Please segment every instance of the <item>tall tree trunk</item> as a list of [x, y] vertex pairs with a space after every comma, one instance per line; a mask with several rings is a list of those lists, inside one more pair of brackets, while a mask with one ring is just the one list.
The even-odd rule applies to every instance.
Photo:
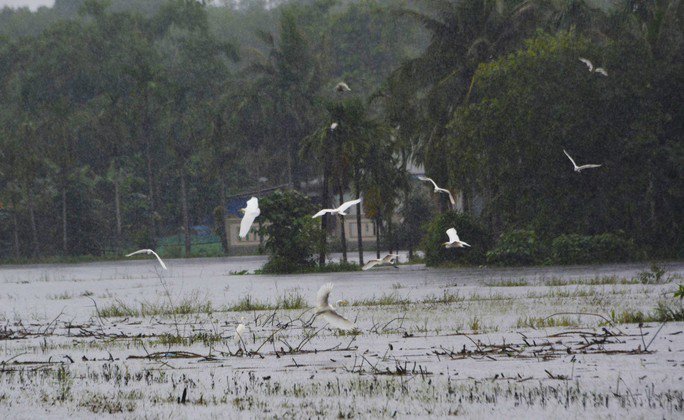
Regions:
[[64, 255], [67, 255], [68, 251], [67, 221], [67, 194], [66, 181], [64, 180], [63, 182], [61, 195], [62, 207], [62, 251]]
[[185, 174], [184, 168], [182, 166], [180, 170], [181, 186], [182, 216], [184, 236], [185, 258], [190, 257], [191, 251], [191, 237], [189, 217], [188, 207], [187, 192]]
[[121, 247], [122, 225], [121, 203], [120, 194], [119, 172], [118, 167], [115, 171], [115, 176], [113, 181], [114, 187], [115, 210], [116, 228], [116, 253], [120, 252]]
[[[361, 222], [362, 218], [361, 217], [362, 208], [361, 203], [356, 205], [357, 236], [358, 246], [359, 261], [359, 265], [364, 266], [363, 249], [362, 227]], [[356, 169], [355, 174], [355, 179], [356, 199], [360, 199], [360, 182], [358, 172]]]
[[226, 182], [224, 176], [220, 174], [219, 178], [220, 184], [219, 198], [220, 200], [221, 216], [224, 220], [219, 221], [219, 225], [224, 228], [221, 228], [222, 238], [222, 246], [224, 250], [224, 254], [229, 255], [229, 249], [228, 232], [225, 227], [226, 225], [225, 221], [227, 210], [225, 206], [227, 201], [226, 190]]
[[[150, 216], [149, 221], [149, 225], [151, 236], [156, 239], [158, 235], [158, 230], [156, 218], [156, 198], [154, 178], [154, 172], [150, 128], [151, 124], [148, 112], [148, 96], [145, 94], [141, 112], [142, 117], [138, 134], [144, 145], [144, 152], [146, 164], [146, 173], [148, 188], [149, 210]], [[154, 244], [150, 244], [152, 247]]]
[[[339, 215], [341, 234], [342, 254], [342, 258], [343, 262], [347, 263], [347, 248], [345, 228], [344, 217], [345, 216]], [[339, 195], [340, 205], [344, 203], [343, 190], [341, 184], [339, 186]]]
[[375, 220], [376, 226], [376, 258], [380, 259], [380, 246], [381, 242], [380, 237], [381, 223], [381, 219], [378, 215]]
[[16, 206], [13, 200], [11, 201], [12, 209], [11, 214], [13, 226], [13, 232], [14, 254], [15, 258], [17, 261], [20, 257], [20, 248], [19, 235], [19, 231]]
[[31, 252], [33, 258], [38, 257], [39, 253], [39, 246], [37, 230], [36, 222], [35, 217], [35, 200], [33, 190], [29, 185], [28, 190], [28, 206], [30, 223], [32, 239], [32, 248]]
[[[328, 223], [328, 215], [324, 214], [321, 218], [321, 228], [322, 232], [319, 256], [319, 266], [324, 266], [326, 262], [327, 235]], [[329, 184], [328, 180], [329, 176], [329, 161], [327, 157], [325, 159], [323, 175], [321, 199], [321, 208], [328, 208], [330, 200], [329, 193]]]

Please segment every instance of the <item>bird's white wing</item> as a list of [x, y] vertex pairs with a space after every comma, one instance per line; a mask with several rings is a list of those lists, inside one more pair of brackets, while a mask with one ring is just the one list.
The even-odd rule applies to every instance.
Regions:
[[600, 67], [595, 69], [595, 72], [601, 74], [605, 76], [609, 76], [608, 75], [607, 71], [603, 68]]
[[469, 244], [462, 241], [460, 241], [461, 244], [468, 247], [471, 247], [471, 245], [469, 245]]
[[155, 251], [152, 250], [148, 250], [156, 257], [163, 269], [167, 270], [167, 267], [163, 261]]
[[361, 202], [361, 199], [356, 199], [354, 200], [348, 201], [339, 206], [337, 210], [342, 213], [346, 211], [345, 210], [352, 206], [357, 204]]
[[459, 236], [458, 238], [457, 232], [455, 228], [451, 228], [446, 231], [446, 232], [449, 238], [449, 242], [452, 243], [458, 241], [459, 241]]
[[370, 270], [368, 269], [372, 268], [382, 262], [381, 261], [381, 260], [376, 259], [372, 259], [368, 261], [362, 268], [363, 271]]
[[317, 295], [317, 305], [320, 309], [329, 306], [329, 296], [333, 288], [333, 283], [326, 283], [319, 288]]
[[393, 260], [399, 256], [396, 254], [387, 254], [382, 260], [383, 263], [392, 263]]
[[437, 188], [436, 187], [437, 191], [442, 192], [448, 194], [452, 206], [455, 206], [455, 200], [452, 194], [449, 190], [442, 188]]
[[248, 200], [246, 204], [245, 213], [258, 211], [260, 214], [260, 211], [258, 205], [258, 198], [254, 197], [253, 197]]
[[355, 324], [343, 317], [333, 310], [330, 310], [325, 312], [321, 313], [325, 320], [332, 326], [339, 329], [348, 330], [352, 330], [356, 328]]
[[593, 71], [593, 65], [590, 60], [583, 58], [579, 58], [580, 61], [587, 65], [588, 68], [590, 72]]
[[143, 249], [127, 254], [126, 257], [128, 257], [139, 254], [144, 254], [153, 255], [156, 257], [163, 269], [167, 270], [167, 267], [163, 261], [156, 252], [151, 249]]
[[324, 209], [320, 211], [313, 216], [311, 217], [314, 218], [320, 217], [327, 213], [331, 213], [335, 212], [335, 209]]
[[241, 221], [239, 234], [240, 238], [245, 238], [249, 231], [254, 221], [260, 214], [260, 210], [258, 206], [258, 200], [256, 197], [252, 197], [252, 198], [248, 200], [246, 206], [244, 210], [244, 215]]
[[422, 181], [427, 181], [431, 182], [434, 186], [435, 188], [439, 188], [435, 182], [430, 178], [422, 176], [419, 176], [418, 179]]
[[126, 255], [126, 257], [129, 257], [134, 255], [143, 253], [147, 254], [151, 254], [153, 251], [150, 249], [143, 249], [132, 252]]
[[603, 166], [600, 164], [584, 164], [586, 165], [579, 166], [578, 169], [581, 170], [593, 168], [597, 168]]
[[575, 162], [571, 156], [564, 150], [563, 151], [568, 158], [569, 158], [572, 163], [574, 168], [577, 168], [577, 166]]

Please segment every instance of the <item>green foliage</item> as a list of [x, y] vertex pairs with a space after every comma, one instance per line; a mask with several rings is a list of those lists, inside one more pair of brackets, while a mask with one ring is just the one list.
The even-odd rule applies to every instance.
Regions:
[[638, 273], [637, 278], [641, 284], [658, 284], [668, 282], [670, 281], [670, 278], [665, 278], [666, 270], [662, 267], [653, 262], [651, 265], [650, 270], [644, 271]]
[[681, 299], [680, 300], [684, 299], [684, 285], [680, 284], [678, 288], [679, 289], [674, 292], [674, 297], [677, 298]]
[[268, 273], [291, 273], [306, 270], [314, 265], [313, 255], [316, 251], [321, 232], [315, 220], [311, 216], [316, 212], [308, 197], [296, 191], [277, 191], [260, 200], [261, 218], [263, 222], [262, 232], [269, 237], [264, 245], [270, 255], [270, 259], [261, 271]]
[[495, 247], [491, 251], [487, 252], [487, 260], [489, 264], [510, 265], [530, 265], [540, 262], [541, 248], [539, 240], [535, 232], [531, 230], [514, 230], [514, 231], [503, 233]]
[[597, 235], [583, 235], [573, 234], [561, 235], [555, 238], [551, 244], [551, 259], [553, 263], [567, 264], [610, 262], [628, 261], [637, 258], [639, 254], [633, 241], [624, 237], [625, 236], [609, 233]]
[[[467, 214], [450, 211], [439, 215], [432, 220], [428, 226], [427, 233], [422, 246], [425, 252], [425, 261], [427, 266], [434, 266], [452, 263], [461, 265], [476, 264], [483, 264], [486, 260], [486, 254], [491, 246], [490, 234], [487, 230], [478, 220]], [[470, 244], [471, 248], [445, 248], [443, 244], [449, 239], [445, 231], [452, 227], [456, 229], [461, 240]]]

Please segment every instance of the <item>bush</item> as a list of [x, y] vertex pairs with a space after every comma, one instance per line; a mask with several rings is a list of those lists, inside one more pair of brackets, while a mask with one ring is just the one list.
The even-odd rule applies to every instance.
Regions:
[[541, 257], [540, 244], [535, 231], [531, 230], [515, 230], [510, 232], [506, 232], [502, 234], [496, 247], [487, 253], [487, 261], [492, 264], [505, 265], [530, 265], [540, 262]]
[[311, 218], [315, 210], [308, 197], [296, 191], [277, 191], [260, 200], [261, 217], [266, 222], [262, 228], [262, 233], [268, 236], [264, 246], [270, 255], [270, 259], [262, 269], [263, 273], [289, 273], [305, 271], [314, 266], [314, 255], [322, 233], [315, 220]]
[[574, 234], [561, 235], [555, 238], [551, 245], [551, 254], [552, 262], [561, 264], [582, 263], [615, 262], [626, 261], [636, 259], [639, 255], [633, 241], [620, 235], [609, 233], [604, 234], [589, 236]]
[[[422, 246], [425, 251], [425, 263], [429, 266], [433, 266], [451, 263], [464, 265], [473, 264], [480, 264], [486, 262], [486, 252], [491, 246], [490, 234], [479, 221], [467, 214], [450, 211], [437, 216], [429, 223], [426, 236]], [[452, 227], [456, 228], [460, 238], [472, 246], [471, 248], [457, 249], [452, 248], [448, 249], [443, 245], [448, 239], [446, 230]]]

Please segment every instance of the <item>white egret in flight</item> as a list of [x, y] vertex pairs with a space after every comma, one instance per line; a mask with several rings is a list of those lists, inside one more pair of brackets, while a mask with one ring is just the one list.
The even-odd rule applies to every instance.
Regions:
[[333, 209], [324, 209], [315, 214], [312, 218], [316, 218], [322, 216], [327, 213], [334, 214], [338, 214], [343, 216], [347, 215], [345, 212], [348, 208], [361, 202], [361, 198], [345, 202], [337, 208]]
[[608, 75], [607, 71], [603, 68], [599, 67], [595, 68], [594, 67], [591, 61], [585, 58], [580, 58], [578, 59], [586, 65], [587, 65], [589, 72], [593, 72], [601, 74], [605, 76], [609, 76]]
[[355, 324], [340, 315], [336, 312], [334, 307], [329, 304], [329, 296], [334, 286], [332, 283], [327, 283], [322, 285], [317, 294], [317, 299], [316, 316], [321, 316], [332, 326], [339, 329], [350, 330], [357, 328]]
[[260, 210], [258, 206], [258, 199], [255, 197], [251, 197], [247, 202], [246, 207], [239, 210], [244, 213], [244, 215], [241, 221], [239, 234], [240, 238], [245, 238], [250, 229], [252, 224], [256, 217], [260, 216]]
[[578, 166], [570, 155], [564, 150], [563, 151], [568, 158], [569, 158], [573, 165], [574, 169], [574, 171], [579, 173], [583, 170], [593, 168], [597, 168], [603, 166], [600, 164], [587, 164], [579, 166]]
[[363, 272], [370, 269], [376, 266], [379, 266], [389, 264], [393, 264], [393, 260], [397, 258], [399, 256], [396, 254], [389, 254], [387, 255], [381, 259], [370, 259], [362, 268]]
[[451, 228], [446, 231], [449, 238], [449, 241], [442, 244], [447, 248], [462, 248], [466, 246], [469, 247], [471, 246], [468, 243], [461, 241], [458, 236], [457, 232], [455, 228]]
[[336, 85], [335, 90], [338, 92], [346, 92], [351, 91], [351, 90], [348, 85], [344, 82], [340, 82]]
[[161, 265], [163, 269], [167, 270], [167, 267], [163, 261], [156, 252], [151, 249], [143, 249], [136, 251], [126, 255], [126, 257], [130, 257], [137, 254], [145, 254], [154, 255], [157, 259]]
[[430, 178], [422, 176], [419, 176], [418, 179], [422, 181], [427, 181], [431, 182], [434, 186], [434, 192], [437, 192], [444, 193], [448, 194], [452, 206], [455, 206], [456, 203], [454, 198], [450, 191], [446, 189], [438, 187], [436, 183]]

